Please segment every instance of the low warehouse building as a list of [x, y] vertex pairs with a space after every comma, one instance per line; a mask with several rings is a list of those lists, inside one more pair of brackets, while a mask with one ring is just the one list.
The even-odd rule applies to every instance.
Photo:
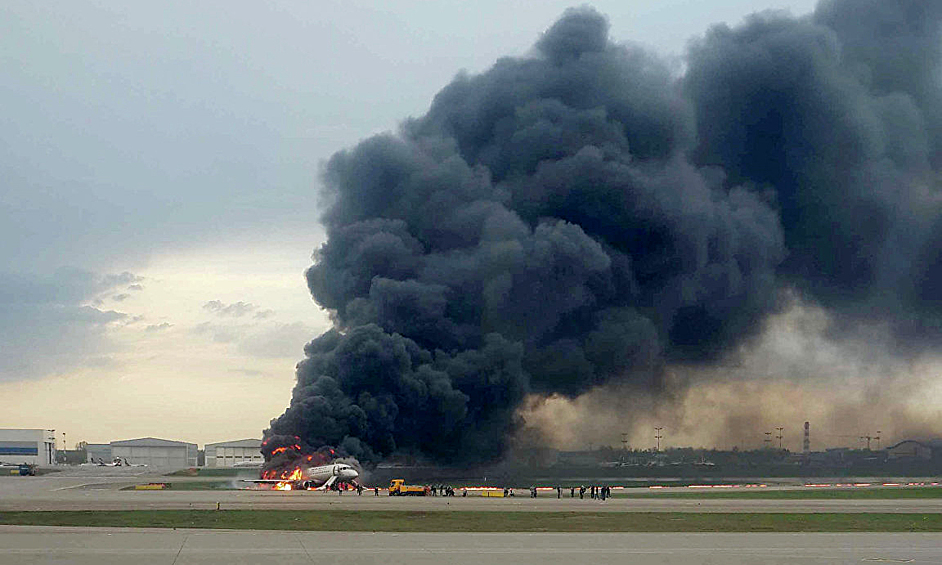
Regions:
[[198, 448], [196, 444], [148, 437], [137, 439], [114, 441], [110, 443], [113, 457], [122, 459], [133, 465], [146, 465], [150, 467], [165, 468], [176, 468], [197, 467]]
[[112, 449], [110, 444], [86, 444], [86, 462], [91, 463], [111, 463], [113, 460]]
[[55, 431], [43, 429], [0, 429], [0, 462], [14, 464], [26, 463], [42, 466], [56, 465]]
[[207, 467], [231, 467], [238, 464], [247, 465], [256, 464], [260, 465], [264, 462], [260, 450], [262, 441], [258, 439], [244, 439], [234, 441], [205, 444], [205, 459]]
[[888, 459], [919, 459], [928, 460], [932, 458], [932, 448], [928, 445], [919, 441], [909, 440], [904, 440], [886, 449]]

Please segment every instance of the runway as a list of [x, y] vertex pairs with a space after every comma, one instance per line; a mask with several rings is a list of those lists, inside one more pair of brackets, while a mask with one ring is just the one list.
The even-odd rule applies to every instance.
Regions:
[[691, 498], [615, 498], [604, 501], [571, 499], [565, 496], [561, 499], [547, 494], [535, 499], [524, 496], [504, 499], [472, 497], [428, 497], [424, 498], [375, 496], [366, 491], [361, 497], [353, 493], [339, 495], [335, 492], [310, 491], [290, 492], [246, 490], [144, 491], [120, 490], [126, 486], [149, 481], [178, 481], [182, 479], [142, 473], [119, 473], [109, 470], [107, 474], [82, 476], [0, 477], [0, 510], [133, 510], [214, 509], [218, 506], [223, 509], [395, 510], [540, 511], [647, 512], [760, 512], [942, 513], [942, 498], [928, 499], [826, 499], [786, 500]]
[[553, 565], [578, 563], [695, 564], [749, 564], [942, 563], [942, 534], [551, 534], [425, 534], [229, 531], [27, 527], [0, 526], [0, 565], [68, 563], [78, 565], [124, 565], [133, 561], [137, 565], [207, 565], [272, 564], [285, 565], [329, 562], [335, 565], [374, 563], [421, 565], [500, 563]]

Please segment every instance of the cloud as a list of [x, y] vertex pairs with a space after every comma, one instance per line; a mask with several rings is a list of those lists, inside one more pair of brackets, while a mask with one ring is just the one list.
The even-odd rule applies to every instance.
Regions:
[[143, 291], [144, 287], [140, 284], [132, 284], [127, 287], [127, 290], [134, 291]]
[[[169, 245], [190, 245], [210, 234], [218, 238], [251, 232], [245, 228], [275, 229], [286, 219], [304, 217], [306, 159], [286, 159], [284, 147], [276, 140], [305, 130], [298, 120], [282, 110], [313, 80], [283, 60], [281, 75], [296, 86], [287, 89], [260, 78], [270, 73], [245, 63], [245, 24], [211, 28], [216, 41], [239, 46], [240, 56], [228, 47], [219, 49], [180, 33], [169, 11], [99, 7], [92, 11], [63, 8], [57, 11], [37, 5], [4, 8], [5, 20], [20, 22], [0, 33], [0, 50], [17, 62], [0, 76], [0, 105], [5, 123], [0, 134], [0, 170], [4, 170], [3, 203], [0, 207], [0, 264], [26, 264], [32, 267], [61, 263], [79, 255], [106, 264], [115, 258], [143, 263], [150, 254]], [[260, 41], [248, 50], [275, 48], [275, 42]], [[121, 44], [121, 51], [102, 47], [110, 44]], [[301, 150], [300, 145], [287, 149], [289, 155]], [[55, 88], [49, 88], [48, 78], [55, 77]], [[72, 56], [85, 62], [75, 66]], [[272, 95], [284, 103], [272, 104]]]
[[250, 377], [259, 377], [264, 376], [264, 372], [256, 370], [246, 369], [230, 369], [229, 372], [232, 373]]
[[262, 320], [270, 318], [275, 315], [275, 310], [270, 310], [257, 311], [253, 318], [258, 320]]
[[112, 300], [113, 300], [117, 302], [121, 302], [125, 300], [130, 297], [130, 294], [124, 293], [123, 293], [112, 296]]
[[109, 337], [110, 330], [117, 324], [128, 324], [137, 321], [125, 313], [101, 308], [97, 306], [117, 288], [142, 279], [132, 273], [100, 274], [77, 268], [61, 268], [50, 274], [0, 272], [0, 381], [11, 381], [67, 372], [77, 367], [101, 366], [104, 362], [112, 366], [115, 362], [108, 354], [118, 348]]
[[174, 325], [167, 322], [162, 322], [164, 323], [153, 325], [148, 325], [145, 329], [145, 331], [150, 332], [157, 332], [169, 329]]
[[194, 326], [193, 331], [196, 335], [209, 336], [212, 341], [216, 343], [232, 343], [239, 339], [240, 328], [238, 326], [234, 327], [227, 327], [206, 322]]
[[281, 324], [264, 328], [259, 331], [255, 331], [239, 342], [239, 351], [250, 356], [268, 358], [296, 358], [302, 353], [304, 344], [309, 341], [315, 330], [300, 322]]
[[229, 325], [205, 322], [194, 327], [192, 331], [195, 335], [206, 336], [215, 343], [233, 345], [238, 353], [251, 357], [262, 358], [281, 358], [296, 359], [303, 351], [304, 344], [316, 333], [314, 329], [301, 322], [285, 324], [271, 323], [245, 323]]
[[126, 326], [134, 324], [142, 321], [146, 319], [146, 317], [142, 315], [133, 315], [135, 316], [130, 316], [125, 319], [124, 324]]
[[258, 308], [256, 305], [240, 301], [228, 305], [218, 300], [213, 300], [203, 304], [203, 309], [213, 313], [221, 317], [241, 317], [254, 311]]
[[118, 274], [109, 274], [101, 277], [101, 283], [109, 288], [113, 288], [124, 285], [137, 284], [144, 280], [144, 278], [133, 274], [129, 272], [125, 272]]

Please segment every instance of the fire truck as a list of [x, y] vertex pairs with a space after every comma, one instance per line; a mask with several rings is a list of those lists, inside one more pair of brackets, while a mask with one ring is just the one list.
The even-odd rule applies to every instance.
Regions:
[[35, 466], [28, 464], [0, 464], [0, 474], [5, 475], [9, 475], [32, 476], [36, 474]]

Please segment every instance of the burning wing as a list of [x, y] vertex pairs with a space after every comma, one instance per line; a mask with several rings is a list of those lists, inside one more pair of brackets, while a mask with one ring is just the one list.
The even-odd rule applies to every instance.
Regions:
[[[258, 484], [291, 484], [298, 481], [288, 479], [243, 479], [242, 482], [246, 482]], [[324, 489], [328, 488], [336, 482], [338, 476], [331, 476], [325, 483], [317, 487], [316, 490]]]

